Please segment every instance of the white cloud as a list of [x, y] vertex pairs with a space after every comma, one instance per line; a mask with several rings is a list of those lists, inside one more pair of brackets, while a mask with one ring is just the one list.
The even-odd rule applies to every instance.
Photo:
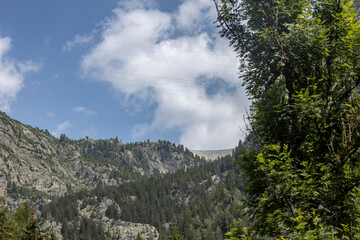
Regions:
[[91, 42], [93, 39], [93, 34], [89, 34], [91, 35], [76, 35], [73, 40], [69, 41], [66, 42], [62, 49], [64, 50], [62, 51], [71, 51], [72, 49], [75, 45], [79, 45]]
[[66, 133], [66, 131], [68, 131], [72, 125], [71, 125], [70, 121], [66, 120], [68, 121], [65, 121], [57, 125], [57, 128], [53, 131], [51, 131], [51, 134], [56, 137], [60, 137], [61, 134]]
[[24, 73], [31, 71], [37, 71], [41, 68], [41, 64], [36, 63], [31, 61], [21, 62], [16, 61], [6, 58], [5, 54], [11, 49], [11, 39], [8, 37], [0, 37], [0, 109], [9, 113], [10, 109], [10, 103], [15, 100], [17, 95], [24, 85]]
[[[242, 119], [245, 112], [245, 107], [249, 104], [241, 87], [241, 82], [237, 75], [237, 61], [236, 56], [226, 40], [218, 38], [217, 29], [210, 25], [217, 18], [209, 0], [185, 0], [175, 13], [166, 13], [144, 5], [140, 8], [120, 7], [114, 10], [114, 15], [105, 21], [104, 28], [101, 34], [101, 40], [88, 54], [84, 56], [81, 64], [84, 75], [109, 83], [124, 96], [128, 104], [135, 99], [142, 104], [146, 102], [157, 103], [153, 122], [136, 125], [133, 130], [133, 137], [144, 136], [150, 131], [155, 131], [159, 129], [179, 129], [181, 133], [180, 142], [189, 148], [194, 149], [216, 149], [234, 147], [243, 133], [237, 127], [244, 128]], [[215, 81], [221, 79], [221, 85]], [[138, 6], [142, 2], [136, 1]]]
[[8, 37], [0, 37], [0, 59], [2, 59], [4, 54], [8, 51], [10, 50], [11, 46], [11, 39]]
[[21, 73], [17, 70], [14, 63], [4, 58], [5, 53], [10, 50], [11, 46], [11, 39], [7, 37], [3, 38], [0, 37], [0, 109], [6, 111], [10, 111], [10, 102], [15, 99], [17, 94], [23, 86], [23, 77]]
[[78, 106], [78, 107], [73, 108], [73, 112], [83, 113], [89, 115], [94, 115], [97, 113], [93, 111], [88, 109], [87, 108], [82, 106]]
[[178, 28], [190, 31], [196, 33], [200, 32], [204, 28], [209, 27], [209, 22], [210, 24], [215, 21], [214, 15], [215, 17], [216, 12], [213, 1], [207, 0], [197, 0], [193, 1], [187, 0], [180, 6], [176, 15], [176, 23]]
[[35, 62], [31, 60], [28, 60], [24, 62], [18, 62], [17, 65], [19, 69], [20, 72], [24, 73], [32, 71], [37, 72], [42, 68], [42, 64], [38, 62]]

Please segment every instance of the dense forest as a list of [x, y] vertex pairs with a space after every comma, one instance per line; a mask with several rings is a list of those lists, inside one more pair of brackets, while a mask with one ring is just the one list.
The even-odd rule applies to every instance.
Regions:
[[180, 234], [186, 239], [224, 239], [224, 235], [241, 217], [240, 200], [242, 196], [241, 189], [242, 183], [239, 169], [231, 155], [218, 160], [187, 169], [180, 169], [175, 172], [156, 177], [145, 177], [116, 186], [110, 186], [99, 188], [89, 191], [83, 191], [67, 194], [66, 196], [55, 199], [41, 209], [42, 217], [52, 219], [62, 224], [62, 233], [65, 239], [104, 239], [108, 237], [101, 225], [90, 219], [81, 216], [80, 211], [88, 206], [100, 204], [105, 199], [111, 199], [115, 203], [107, 207], [105, 214], [108, 218], [130, 222], [149, 224], [156, 227], [160, 234], [160, 239], [166, 239], [170, 232], [169, 223], [175, 224]]

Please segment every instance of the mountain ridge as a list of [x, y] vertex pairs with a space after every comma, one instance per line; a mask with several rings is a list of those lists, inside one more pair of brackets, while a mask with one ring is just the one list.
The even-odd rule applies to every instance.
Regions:
[[[4, 195], [11, 211], [17, 208], [27, 200], [46, 221], [46, 226], [51, 226], [56, 233], [58, 239], [74, 239], [72, 234], [79, 234], [83, 231], [100, 234], [97, 239], [107, 239], [105, 235], [113, 239], [135, 239], [139, 233], [143, 239], [164, 239], [164, 234], [170, 222], [175, 221], [174, 217], [190, 211], [192, 207], [198, 206], [203, 210], [207, 197], [215, 197], [218, 188], [222, 189], [225, 182], [234, 182], [238, 174], [230, 173], [234, 163], [231, 157], [232, 149], [200, 151], [198, 153], [207, 153], [203, 158], [183, 146], [163, 140], [156, 142], [145, 141], [124, 144], [117, 138], [95, 140], [88, 138], [73, 140], [62, 134], [58, 139], [51, 135], [49, 131], [25, 125], [0, 111], [0, 196]], [[207, 211], [209, 221], [214, 218], [209, 215], [216, 213], [222, 217], [222, 212]], [[209, 157], [211, 152], [217, 154], [215, 160], [207, 161], [205, 157]], [[235, 203], [228, 191], [225, 191], [228, 201]], [[141, 204], [155, 204], [155, 211]], [[220, 153], [228, 155], [224, 160], [219, 159]], [[223, 207], [230, 208], [228, 202], [221, 203]], [[220, 233], [219, 228], [206, 231]], [[233, 218], [228, 213], [226, 222]], [[158, 203], [154, 202], [154, 198], [158, 198]], [[199, 227], [198, 234], [203, 234]], [[127, 186], [128, 190], [121, 190]], [[223, 221], [221, 217], [216, 220]], [[221, 231], [227, 231], [224, 227]], [[154, 192], [154, 188], [159, 190]], [[142, 220], [146, 216], [147, 220]]]
[[59, 196], [64, 194], [69, 190], [73, 191], [100, 186], [114, 185], [143, 176], [158, 175], [174, 171], [180, 168], [185, 168], [199, 164], [205, 161], [192, 153], [181, 145], [176, 145], [167, 141], [149, 142], [151, 141], [124, 144], [116, 138], [104, 140], [95, 140], [88, 138], [73, 141], [62, 134], [59, 139], [52, 136], [49, 131], [31, 127], [11, 118], [1, 111], [0, 113], [0, 194], [5, 195], [11, 184], [12, 192], [22, 192], [18, 188], [24, 187], [30, 189], [34, 195], [41, 193], [51, 196]]

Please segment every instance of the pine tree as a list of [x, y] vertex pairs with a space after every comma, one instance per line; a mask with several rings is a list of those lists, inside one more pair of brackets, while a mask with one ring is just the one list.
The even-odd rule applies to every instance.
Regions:
[[55, 235], [51, 229], [43, 229], [41, 226], [42, 222], [37, 219], [34, 211], [26, 201], [21, 208], [18, 208], [15, 213], [9, 212], [6, 206], [5, 198], [0, 198], [0, 240], [18, 240], [22, 239], [41, 240], [52, 240], [56, 239]]
[[175, 223], [171, 223], [169, 228], [170, 232], [170, 234], [167, 239], [170, 240], [184, 240], [183, 236], [180, 234], [179, 229]]

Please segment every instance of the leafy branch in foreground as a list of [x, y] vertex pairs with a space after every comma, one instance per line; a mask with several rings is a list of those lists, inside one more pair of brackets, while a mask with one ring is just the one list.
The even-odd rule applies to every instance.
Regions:
[[[265, 237], [276, 237], [280, 239], [325, 239], [334, 238], [357, 239], [359, 232], [360, 207], [359, 202], [360, 188], [360, 99], [358, 93], [358, 87], [360, 83], [360, 26], [352, 1], [346, 0], [241, 0], [222, 0], [220, 5], [215, 1], [219, 16], [218, 20], [222, 36], [228, 38], [239, 55], [241, 76], [248, 93], [253, 101], [249, 118], [256, 143], [262, 146], [260, 153], [249, 150], [242, 152], [239, 163], [246, 179], [247, 206], [254, 223], [253, 231]], [[235, 239], [245, 232], [239, 231]]]

